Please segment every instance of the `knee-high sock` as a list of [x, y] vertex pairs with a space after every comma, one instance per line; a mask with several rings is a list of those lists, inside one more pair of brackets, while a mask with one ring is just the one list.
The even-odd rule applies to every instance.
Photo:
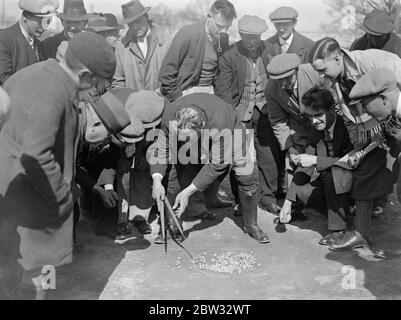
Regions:
[[356, 201], [356, 209], [355, 226], [355, 230], [359, 232], [365, 239], [370, 240], [371, 234], [371, 214], [373, 206], [373, 201]]

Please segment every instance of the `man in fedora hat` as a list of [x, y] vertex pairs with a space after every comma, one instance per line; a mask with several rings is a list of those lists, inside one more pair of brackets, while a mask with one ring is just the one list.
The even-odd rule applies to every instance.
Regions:
[[401, 57], [401, 38], [394, 33], [394, 27], [393, 18], [384, 10], [375, 9], [368, 14], [367, 14], [361, 27], [365, 34], [362, 38], [355, 40], [351, 47], [351, 51], [357, 50], [378, 49], [391, 52]]
[[113, 88], [129, 88], [136, 91], [145, 90], [155, 90], [159, 89], [159, 82], [158, 78], [161, 65], [170, 43], [169, 38], [153, 25], [148, 15], [150, 7], [144, 7], [139, 0], [135, 0], [122, 5], [123, 19], [120, 24], [128, 25], [129, 29], [125, 37], [121, 42], [117, 44], [116, 51], [117, 67], [113, 82]]
[[264, 91], [268, 80], [266, 69], [272, 58], [270, 53], [273, 46], [267, 42], [262, 42], [261, 35], [267, 31], [268, 27], [265, 21], [256, 16], [245, 15], [238, 23], [239, 32], [242, 40], [233, 45], [219, 60], [219, 73], [216, 78], [215, 89], [215, 94], [233, 106], [248, 129], [253, 129], [255, 134], [255, 146], [259, 170], [260, 204], [263, 209], [277, 215], [281, 209], [277, 204], [276, 196], [278, 188], [278, 172], [275, 158], [279, 157], [279, 150], [276, 138], [266, 117], [262, 116], [262, 109], [266, 107], [266, 99]]
[[59, 2], [56, 0], [20, 0], [18, 4], [20, 8], [23, 12], [19, 22], [10, 27], [0, 31], [0, 85], [3, 85], [9, 77], [18, 71], [41, 60], [39, 49], [39, 39], [50, 23], [52, 18], [59, 6]]
[[63, 12], [58, 14], [58, 17], [62, 22], [64, 29], [58, 34], [45, 40], [41, 43], [40, 50], [42, 59], [46, 60], [50, 58], [56, 59], [58, 49], [62, 42], [68, 41], [81, 32], [84, 31], [90, 17], [87, 13], [84, 4], [83, 0], [65, 0]]
[[298, 19], [298, 13], [293, 7], [279, 7], [268, 16], [278, 32], [274, 36], [266, 40], [274, 46], [274, 55], [285, 53], [296, 53], [300, 58], [302, 63], [307, 63], [309, 52], [313, 46], [314, 42], [310, 39], [298, 33], [295, 29]]
[[111, 44], [113, 48], [116, 48], [118, 41], [120, 38], [120, 30], [123, 29], [123, 26], [119, 25], [116, 16], [112, 14], [108, 13], [100, 13], [98, 14], [93, 14], [89, 20], [87, 28], [101, 35]]
[[83, 33], [71, 40], [64, 58], [59, 63], [53, 59], [32, 65], [14, 74], [5, 84], [5, 90], [10, 94], [12, 114], [0, 133], [0, 190], [0, 243], [6, 246], [0, 245], [0, 266], [14, 272], [24, 271], [20, 288], [20, 298], [44, 298], [45, 293], [42, 284], [42, 268], [48, 264], [56, 267], [72, 262], [73, 226], [73, 201], [72, 188], [75, 177], [76, 148], [78, 143], [78, 111], [79, 92], [91, 88], [101, 79], [113, 77], [115, 69], [115, 60], [114, 51], [105, 39], [95, 33]]
[[202, 22], [183, 27], [174, 38], [167, 54], [163, 62], [160, 72], [161, 92], [168, 100], [173, 101], [184, 95], [199, 92], [214, 94], [213, 88], [218, 68], [218, 58], [229, 48], [228, 36], [226, 32], [231, 26], [236, 14], [235, 8], [231, 2], [227, 0], [218, 0], [213, 3], [207, 16], [206, 22]]

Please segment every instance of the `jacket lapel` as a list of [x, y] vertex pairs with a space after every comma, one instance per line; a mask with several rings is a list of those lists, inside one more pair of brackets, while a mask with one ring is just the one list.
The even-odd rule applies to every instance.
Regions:
[[288, 50], [288, 53], [297, 53], [304, 48], [304, 45], [300, 38], [299, 32], [295, 31], [294, 32], [293, 40]]
[[18, 22], [15, 26], [15, 29], [16, 35], [19, 39], [19, 42], [24, 46], [27, 57], [29, 64], [32, 64], [37, 62], [39, 61], [38, 57], [39, 58], [37, 54], [30, 45], [28, 41], [23, 34], [20, 26]]

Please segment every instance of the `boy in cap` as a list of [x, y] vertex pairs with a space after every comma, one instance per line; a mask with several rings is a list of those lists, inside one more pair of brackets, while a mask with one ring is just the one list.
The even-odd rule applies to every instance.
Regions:
[[[293, 54], [282, 54], [274, 57], [267, 67], [267, 71], [270, 77], [265, 90], [265, 94], [267, 103], [267, 115], [279, 144], [280, 150], [286, 154], [286, 160], [285, 167], [289, 176], [289, 181], [288, 185], [290, 185], [293, 172], [297, 165], [296, 156], [301, 153], [304, 153], [307, 141], [310, 124], [303, 115], [305, 107], [302, 101], [302, 96], [310, 89], [316, 86], [320, 87], [323, 86], [323, 80], [310, 64], [301, 64], [301, 60], [297, 55]], [[293, 215], [293, 219], [305, 216], [299, 212]]]
[[146, 90], [150, 90], [154, 91], [159, 89], [160, 85], [158, 78], [162, 63], [170, 44], [170, 40], [160, 29], [155, 27], [149, 18], [148, 13], [151, 8], [143, 6], [139, 0], [135, 0], [122, 5], [123, 19], [120, 24], [128, 25], [129, 29], [124, 39], [117, 44], [116, 51], [117, 66], [113, 81], [113, 88], [129, 88], [135, 91]]
[[314, 43], [312, 40], [298, 33], [295, 29], [298, 19], [298, 12], [294, 8], [288, 7], [279, 7], [268, 16], [278, 32], [274, 36], [266, 40], [268, 42], [274, 46], [275, 55], [283, 53], [296, 53], [300, 58], [302, 63], [308, 63], [308, 55]]
[[183, 27], [174, 38], [161, 67], [159, 79], [161, 83], [161, 92], [169, 101], [173, 101], [184, 95], [199, 92], [214, 94], [213, 86], [218, 67], [218, 58], [229, 48], [228, 35], [224, 33], [231, 27], [233, 21], [236, 16], [236, 12], [232, 3], [227, 0], [217, 0], [212, 5], [209, 13], [205, 22]]
[[361, 27], [365, 34], [362, 38], [355, 40], [351, 47], [351, 51], [357, 50], [378, 49], [391, 52], [401, 57], [401, 38], [396, 34], [394, 32], [395, 27], [393, 22], [393, 18], [384, 10], [375, 9], [368, 14], [367, 14]]
[[59, 266], [72, 262], [73, 226], [73, 198], [71, 190], [75, 176], [76, 149], [78, 141], [78, 91], [89, 89], [102, 79], [112, 77], [115, 70], [115, 62], [114, 51], [104, 38], [94, 33], [83, 33], [71, 40], [64, 59], [60, 62], [50, 60], [30, 66], [16, 73], [6, 82], [5, 89], [10, 94], [12, 114], [0, 133], [0, 199], [1, 238], [0, 263], [5, 263], [8, 270], [19, 271], [18, 266], [24, 270], [19, 294], [21, 298], [44, 298], [44, 291], [42, 285], [42, 268], [46, 265]]
[[65, 0], [63, 12], [58, 14], [58, 18], [62, 21], [63, 27], [64, 28], [60, 33], [53, 36], [45, 40], [40, 44], [40, 48], [41, 56], [42, 60], [46, 60], [50, 58], [56, 59], [57, 53], [59, 47], [63, 42], [67, 42], [79, 33], [83, 32], [87, 24], [90, 17], [87, 13], [84, 4], [83, 0]]
[[41, 60], [38, 48], [39, 43], [39, 39], [50, 23], [52, 18], [59, 6], [58, 0], [20, 0], [18, 4], [20, 8], [23, 12], [19, 22], [10, 27], [0, 31], [0, 85], [3, 85], [9, 77], [18, 71]]
[[[382, 139], [383, 133], [380, 123], [360, 108], [349, 108], [351, 91], [360, 78], [375, 69], [388, 68], [394, 71], [397, 77], [401, 77], [401, 59], [396, 55], [385, 51], [373, 49], [362, 51], [354, 51], [350, 52], [340, 47], [339, 43], [334, 38], [323, 38], [316, 43], [310, 54], [310, 61], [315, 69], [323, 75], [327, 80], [325, 85], [331, 90], [338, 105], [336, 112], [341, 115], [348, 130], [351, 141], [355, 149], [359, 150], [364, 148], [374, 141]], [[355, 225], [360, 234], [366, 238], [370, 238], [370, 223], [374, 201], [377, 198], [392, 193], [392, 187], [390, 174], [387, 169], [387, 156], [386, 151], [380, 148], [376, 148], [364, 157], [364, 166], [359, 170], [352, 173], [361, 177], [354, 180], [362, 183], [354, 186], [354, 190], [362, 190], [358, 192], [353, 192], [352, 197], [356, 203], [356, 212]], [[346, 237], [338, 240], [338, 246], [348, 246], [348, 241]], [[401, 83], [401, 78], [397, 81]]]
[[272, 58], [270, 54], [273, 46], [266, 42], [262, 42], [261, 35], [266, 32], [268, 28], [266, 22], [258, 17], [246, 15], [238, 21], [238, 27], [242, 40], [234, 44], [219, 60], [219, 72], [215, 84], [215, 95], [232, 105], [247, 128], [254, 130], [257, 161], [259, 169], [260, 203], [262, 209], [275, 214], [279, 213], [281, 208], [277, 204], [276, 198], [278, 187], [278, 172], [276, 162], [279, 155], [278, 144], [267, 118], [263, 116], [262, 110], [267, 108], [265, 95], [264, 91], [268, 80], [266, 69]]

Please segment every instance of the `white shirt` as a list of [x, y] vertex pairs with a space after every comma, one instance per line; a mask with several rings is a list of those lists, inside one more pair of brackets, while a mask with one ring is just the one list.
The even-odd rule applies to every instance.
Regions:
[[280, 37], [279, 36], [279, 41], [282, 49], [282, 53], [287, 53], [287, 52], [293, 41], [294, 36], [293, 32], [290, 37], [286, 40], [285, 40]]
[[140, 49], [142, 53], [144, 58], [148, 57], [147, 56], [148, 48], [148, 43], [147, 39], [151, 32], [150, 27], [145, 37], [144, 37], [141, 42], [138, 38], [137, 42]]
[[35, 50], [34, 39], [34, 38], [29, 35], [24, 28], [20, 20], [19, 24], [22, 32], [24, 36], [32, 48], [34, 50]]
[[398, 102], [396, 111], [396, 115], [399, 117], [401, 117], [401, 93], [398, 100]]

